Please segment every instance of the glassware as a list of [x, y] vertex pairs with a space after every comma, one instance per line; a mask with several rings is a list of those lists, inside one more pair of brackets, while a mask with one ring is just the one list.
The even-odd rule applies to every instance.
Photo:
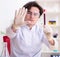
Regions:
[[8, 51], [7, 47], [7, 43], [5, 42], [1, 45], [3, 45], [2, 51], [0, 55], [0, 57], [10, 57]]

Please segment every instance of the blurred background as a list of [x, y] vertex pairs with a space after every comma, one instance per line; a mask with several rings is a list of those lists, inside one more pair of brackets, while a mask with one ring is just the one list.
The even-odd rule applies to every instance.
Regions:
[[[48, 25], [52, 27], [54, 35], [53, 34], [54, 38], [58, 41], [58, 49], [60, 52], [60, 45], [59, 47], [60, 41], [60, 0], [36, 0], [37, 2], [38, 4], [39, 2], [39, 6], [40, 5], [45, 9], [45, 13], [44, 13], [43, 14], [40, 18], [38, 22], [38, 25], [43, 25], [44, 23], [44, 16], [45, 18], [46, 25]], [[14, 18], [15, 10], [18, 10], [20, 8], [26, 3], [30, 1], [36, 1], [34, 0], [0, 0], [0, 52], [1, 50], [0, 55], [2, 51], [2, 46], [3, 38], [2, 38], [4, 34], [5, 36], [6, 30], [6, 28], [10, 26], [12, 23]], [[44, 49], [42, 46], [42, 50], [45, 51], [51, 51], [44, 45], [42, 45], [46, 47]], [[45, 16], [43, 15], [45, 14]], [[57, 37], [56, 38], [56, 36], [57, 36]]]

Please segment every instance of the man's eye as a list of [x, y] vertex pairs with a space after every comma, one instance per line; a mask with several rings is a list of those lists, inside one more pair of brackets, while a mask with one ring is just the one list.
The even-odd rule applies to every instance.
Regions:
[[27, 14], [34, 15], [34, 16], [38, 16], [39, 14], [40, 13], [35, 13], [37, 12], [33, 13], [29, 11], [28, 10]]

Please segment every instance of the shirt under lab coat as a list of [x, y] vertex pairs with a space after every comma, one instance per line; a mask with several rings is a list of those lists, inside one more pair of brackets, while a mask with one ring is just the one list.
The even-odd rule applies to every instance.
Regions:
[[15, 34], [10, 27], [7, 29], [7, 34], [10, 38], [11, 42], [11, 55], [9, 56], [14, 57], [41, 57], [41, 56], [42, 43], [45, 43], [49, 48], [49, 43], [45, 35], [44, 34], [42, 27], [37, 26], [39, 25], [34, 25], [30, 31], [29, 27], [27, 25], [21, 26], [16, 32]]

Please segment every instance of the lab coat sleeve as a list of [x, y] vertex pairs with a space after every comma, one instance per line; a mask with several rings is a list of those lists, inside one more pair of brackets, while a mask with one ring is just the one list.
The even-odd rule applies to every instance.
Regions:
[[10, 28], [12, 27], [8, 27], [6, 30], [6, 35], [9, 36], [10, 39], [14, 38], [16, 36], [16, 32], [15, 34], [12, 29]]

